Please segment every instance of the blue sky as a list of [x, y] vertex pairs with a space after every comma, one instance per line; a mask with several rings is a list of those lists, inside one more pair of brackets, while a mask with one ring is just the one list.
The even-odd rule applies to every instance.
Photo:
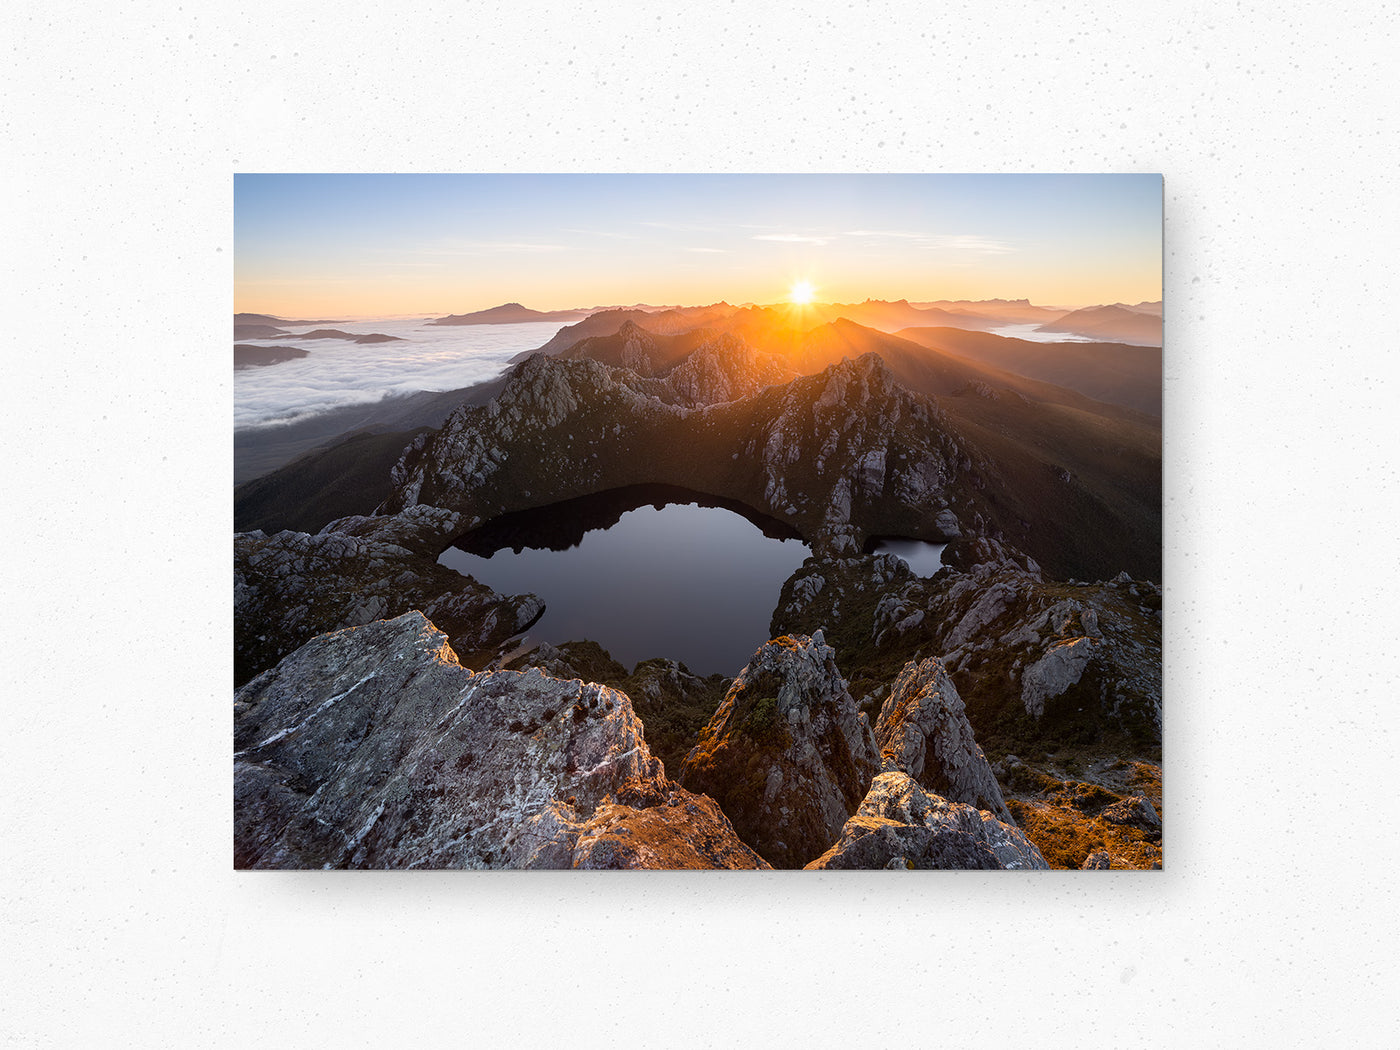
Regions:
[[277, 175], [235, 175], [236, 309], [281, 314], [355, 315], [464, 312], [514, 300], [539, 309], [630, 303], [775, 302], [798, 280], [811, 281], [822, 301], [1004, 297], [1061, 305], [1161, 298], [1161, 179], [1151, 175]]

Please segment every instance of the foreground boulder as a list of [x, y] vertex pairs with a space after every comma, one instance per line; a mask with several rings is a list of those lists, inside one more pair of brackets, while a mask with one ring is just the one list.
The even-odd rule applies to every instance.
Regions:
[[835, 844], [819, 858], [806, 866], [810, 869], [1049, 869], [1044, 857], [1023, 833], [987, 812], [925, 792], [913, 779], [903, 772], [887, 772], [876, 778], [856, 814], [845, 824]]
[[882, 708], [874, 732], [885, 770], [905, 772], [918, 783], [952, 802], [963, 802], [981, 810], [988, 810], [1005, 823], [1014, 823], [993, 772], [976, 740], [953, 682], [940, 660], [931, 658], [919, 663], [905, 664]]
[[859, 805], [879, 764], [868, 720], [859, 710], [836, 666], [834, 652], [818, 634], [811, 638], [783, 636], [764, 645], [736, 678], [681, 767], [680, 779], [689, 789], [715, 797], [742, 838], [775, 867], [797, 868], [822, 852]]
[[237, 692], [235, 702], [235, 865], [262, 868], [564, 868], [569, 867], [758, 868], [768, 866], [743, 843], [713, 801], [687, 792], [666, 777], [661, 763], [650, 754], [627, 695], [599, 685], [551, 678], [539, 671], [475, 673], [461, 667], [445, 636], [417, 611], [317, 637]]

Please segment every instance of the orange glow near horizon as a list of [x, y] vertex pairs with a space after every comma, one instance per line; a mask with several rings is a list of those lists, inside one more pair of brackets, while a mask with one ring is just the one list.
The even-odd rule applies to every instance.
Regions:
[[516, 302], [536, 311], [593, 310], [609, 306], [769, 303], [817, 310], [817, 303], [1020, 299], [1051, 308], [1161, 299], [1161, 180], [1158, 176], [830, 175], [413, 175], [241, 174], [235, 177], [234, 310], [292, 318], [338, 318], [460, 314]]

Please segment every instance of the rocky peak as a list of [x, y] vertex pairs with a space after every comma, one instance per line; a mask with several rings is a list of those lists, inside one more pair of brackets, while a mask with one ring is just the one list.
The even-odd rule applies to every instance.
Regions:
[[827, 846], [862, 799], [878, 764], [873, 736], [837, 668], [834, 650], [825, 644], [819, 632], [811, 638], [783, 636], [764, 645], [735, 680], [680, 769], [680, 779], [690, 790], [711, 794], [730, 817], [743, 840], [776, 867], [799, 867]]
[[896, 679], [880, 713], [874, 732], [885, 770], [900, 770], [933, 792], [953, 802], [963, 802], [992, 813], [1005, 823], [1014, 823], [996, 779], [982, 751], [977, 744], [962, 701], [944, 665], [934, 657], [920, 663], [908, 662]]
[[695, 407], [732, 401], [751, 395], [766, 387], [790, 381], [798, 374], [783, 358], [775, 354], [758, 352], [740, 337], [725, 333], [703, 344], [687, 356], [669, 372], [667, 380], [681, 402]]

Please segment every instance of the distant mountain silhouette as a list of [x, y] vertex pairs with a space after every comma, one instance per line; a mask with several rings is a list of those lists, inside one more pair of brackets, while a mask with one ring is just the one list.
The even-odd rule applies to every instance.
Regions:
[[270, 315], [254, 313], [235, 313], [234, 318], [234, 325], [276, 325], [300, 326], [330, 324], [341, 323], [334, 320], [289, 320]]
[[1074, 311], [1049, 324], [1040, 325], [1039, 331], [1050, 333], [1068, 333], [1109, 341], [1159, 347], [1162, 343], [1162, 322], [1160, 317], [1115, 305], [1086, 308]]
[[263, 347], [245, 344], [234, 344], [234, 369], [238, 370], [275, 365], [283, 362], [308, 356], [309, 352], [303, 349], [291, 347]]
[[407, 341], [402, 338], [379, 333], [357, 335], [334, 329], [323, 329], [299, 335], [293, 337], [300, 339], [338, 339], [352, 341], [358, 344], [368, 344], [392, 341]]
[[588, 316], [588, 312], [579, 310], [538, 311], [527, 308], [519, 303], [512, 302], [488, 309], [459, 315], [451, 315], [429, 322], [434, 325], [443, 326], [507, 324], [550, 321], [571, 322], [578, 321]]

